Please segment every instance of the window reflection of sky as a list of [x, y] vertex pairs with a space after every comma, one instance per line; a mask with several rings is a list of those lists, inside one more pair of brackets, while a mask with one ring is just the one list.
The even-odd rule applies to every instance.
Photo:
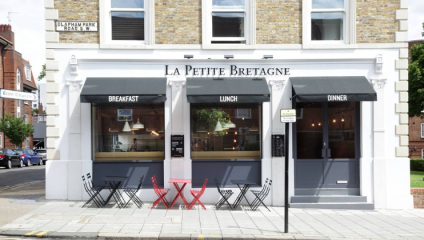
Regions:
[[217, 12], [211, 14], [213, 15], [211, 16], [226, 18], [242, 18], [244, 17], [244, 13], [215, 13]]
[[244, 9], [245, 7], [245, 0], [213, 0], [212, 5], [213, 5], [213, 9]]
[[111, 0], [111, 7], [114, 8], [144, 8], [144, 0]]
[[340, 8], [344, 8], [344, 0], [312, 0], [312, 8], [315, 9], [325, 9]]
[[112, 17], [131, 18], [144, 18], [144, 13], [142, 12], [113, 12], [111, 13]]
[[337, 13], [311, 13], [311, 18], [314, 19], [343, 19], [343, 13], [339, 12], [335, 12]]

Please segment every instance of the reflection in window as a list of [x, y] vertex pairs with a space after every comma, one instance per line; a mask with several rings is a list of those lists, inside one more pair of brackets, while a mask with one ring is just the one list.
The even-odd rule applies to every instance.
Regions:
[[213, 0], [212, 3], [213, 9], [244, 9], [245, 7], [245, 0]]
[[312, 8], [315, 9], [329, 9], [340, 8], [344, 8], [344, 0], [312, 0]]
[[312, 40], [343, 40], [343, 12], [328, 13], [320, 12], [315, 13], [311, 13], [311, 36]]
[[296, 108], [296, 113], [300, 115], [297, 116], [296, 125], [297, 157], [299, 159], [322, 159], [321, 150], [323, 147], [323, 136], [322, 107], [322, 103], [316, 103], [308, 102], [306, 103], [297, 103]]
[[355, 109], [354, 102], [341, 103], [337, 103], [328, 103], [328, 146], [331, 150], [331, 158], [355, 158], [355, 123]]
[[114, 8], [144, 8], [144, 0], [111, 0], [111, 7]]
[[112, 40], [144, 40], [144, 12], [112, 12]]
[[[244, 104], [240, 103], [222, 104], [215, 103], [211, 104], [192, 104], [191, 105], [191, 159], [260, 159], [261, 143], [261, 126], [260, 122], [261, 114], [261, 108], [260, 104]], [[237, 114], [241, 108], [244, 112], [248, 109], [251, 114], [251, 118], [238, 118]]]
[[212, 15], [213, 33], [213, 37], [244, 37], [244, 13], [213, 13]]
[[147, 103], [145, 104], [120, 105], [114, 104], [96, 104], [93, 108], [93, 126], [94, 132], [93, 136], [94, 160], [164, 160], [164, 103]]

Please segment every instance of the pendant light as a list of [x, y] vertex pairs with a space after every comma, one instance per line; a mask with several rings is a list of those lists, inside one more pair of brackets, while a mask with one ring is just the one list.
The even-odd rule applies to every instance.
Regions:
[[344, 122], [345, 120], [344, 116], [344, 112], [342, 112], [342, 115], [341, 122]]
[[139, 118], [137, 120], [137, 124], [136, 122], [133, 126], [133, 128], [138, 130], [139, 129], [144, 129], [144, 124], [140, 123]]
[[235, 124], [231, 122], [231, 116], [230, 118], [231, 114], [231, 107], [229, 107], [229, 122], [227, 122], [224, 126], [225, 129], [234, 128], [236, 128], [236, 125]]
[[257, 127], [253, 124], [249, 129], [250, 132], [255, 132], [259, 131], [259, 128]]
[[216, 132], [220, 131], [224, 131], [223, 130], [222, 126], [219, 120], [218, 118], [218, 120], [214, 131]]
[[124, 126], [124, 127], [122, 131], [125, 132], [131, 132], [131, 129], [128, 123], [127, 118]]
[[312, 127], [316, 126], [315, 125], [314, 120], [312, 120]]

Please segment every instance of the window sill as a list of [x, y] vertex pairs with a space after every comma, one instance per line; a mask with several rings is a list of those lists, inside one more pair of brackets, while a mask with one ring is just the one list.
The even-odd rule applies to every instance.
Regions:
[[145, 42], [128, 42], [126, 41], [121, 43], [117, 42], [114, 42], [100, 43], [100, 48], [103, 49], [147, 49]]
[[233, 50], [234, 49], [247, 50], [251, 50], [256, 49], [256, 47], [255, 45], [241, 44], [202, 44], [202, 49], [210, 49], [214, 50], [216, 49], [220, 50], [225, 49], [229, 49]]

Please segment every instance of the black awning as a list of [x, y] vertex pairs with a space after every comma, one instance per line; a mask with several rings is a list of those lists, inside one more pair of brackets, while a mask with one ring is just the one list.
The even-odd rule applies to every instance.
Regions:
[[238, 102], [245, 103], [266, 102], [270, 102], [270, 92], [265, 78], [187, 78], [187, 100], [191, 103], [225, 103]]
[[292, 82], [294, 93], [293, 97], [296, 99], [296, 102], [333, 102], [356, 101], [377, 101], [377, 94], [366, 78], [362, 76], [343, 76], [339, 77], [290, 77], [290, 81]]
[[158, 102], [164, 102], [166, 99], [166, 78], [87, 78], [81, 93], [81, 103], [135, 103]]

